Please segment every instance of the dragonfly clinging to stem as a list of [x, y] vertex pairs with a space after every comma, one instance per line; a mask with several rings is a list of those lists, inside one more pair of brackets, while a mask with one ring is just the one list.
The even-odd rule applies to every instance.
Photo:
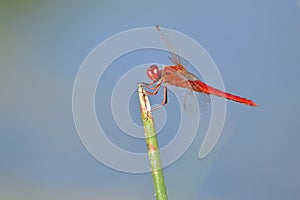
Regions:
[[[221, 97], [240, 103], [250, 106], [258, 106], [255, 102], [249, 99], [228, 93], [220, 90], [208, 85], [200, 80], [198, 77], [188, 71], [181, 62], [180, 57], [176, 54], [170, 41], [167, 34], [165, 34], [163, 30], [157, 24], [156, 28], [171, 54], [170, 60], [173, 62], [173, 65], [168, 66], [164, 66], [164, 68], [160, 71], [157, 65], [152, 65], [148, 68], [146, 73], [152, 82], [148, 83], [143, 83], [145, 87], [146, 87], [151, 91], [146, 91], [147, 94], [152, 95], [156, 95], [158, 92], [162, 84], [164, 85], [164, 99], [162, 103], [159, 107], [164, 106], [167, 102], [167, 86], [172, 85], [178, 87], [186, 88], [193, 92], [197, 92]], [[157, 107], [153, 109], [157, 109]]]

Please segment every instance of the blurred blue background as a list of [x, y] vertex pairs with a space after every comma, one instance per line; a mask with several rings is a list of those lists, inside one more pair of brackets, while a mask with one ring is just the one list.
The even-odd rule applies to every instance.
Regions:
[[0, 159], [0, 199], [154, 199], [154, 194], [151, 174], [127, 174], [110, 169], [96, 160], [86, 151], [77, 134], [72, 117], [72, 90], [74, 79], [82, 61], [97, 44], [112, 35], [132, 28], [150, 26], [161, 24], [184, 33], [198, 41], [208, 52], [216, 63], [222, 75], [226, 88], [231, 92], [253, 98], [260, 106], [254, 109], [228, 102], [226, 123], [221, 138], [213, 152], [203, 160], [199, 160], [197, 155], [201, 141], [196, 140], [188, 151], [176, 162], [164, 171], [169, 199], [181, 199], [232, 200], [245, 199], [300, 199], [300, 193], [300, 123], [300, 96], [299, 87], [300, 65], [300, 4], [295, 0], [286, 1], [268, 0], [239, 1], [235, 0], [223, 1], [218, 0], [206, 1], [32, 1], [2, 1], [0, 8]]

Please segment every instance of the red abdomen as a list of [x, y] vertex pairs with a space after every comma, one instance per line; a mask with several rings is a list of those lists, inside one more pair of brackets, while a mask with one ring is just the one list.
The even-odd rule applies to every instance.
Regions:
[[208, 85], [199, 80], [195, 80], [197, 81], [189, 81], [189, 82], [191, 86], [194, 91], [200, 92], [208, 94], [212, 94], [221, 97], [223, 97], [230, 100], [245, 104], [251, 106], [256, 106], [258, 105], [254, 102], [252, 100], [241, 97], [219, 90]]

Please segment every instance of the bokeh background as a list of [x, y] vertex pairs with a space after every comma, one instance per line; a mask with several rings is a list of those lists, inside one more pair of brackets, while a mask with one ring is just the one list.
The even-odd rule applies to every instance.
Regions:
[[299, 87], [300, 65], [300, 4], [297, 0], [283, 1], [278, 0], [228, 1], [215, 0], [209, 1], [31, 1], [0, 1], [0, 8], [0, 199], [149, 199], [154, 199], [154, 194], [151, 174], [129, 174], [116, 171], [105, 166], [92, 157], [83, 146], [77, 134], [72, 117], [72, 91], [74, 79], [82, 61], [95, 46], [113, 34], [133, 28], [161, 24], [184, 33], [195, 39], [208, 51], [220, 70], [226, 87], [229, 91], [252, 98], [260, 105], [254, 109], [228, 102], [225, 126], [219, 142], [213, 152], [203, 160], [199, 160], [197, 156], [201, 140], [196, 139], [189, 150], [177, 162], [164, 170], [169, 199], [204, 199], [208, 200], [239, 199], [300, 199], [300, 122], [300, 96]]

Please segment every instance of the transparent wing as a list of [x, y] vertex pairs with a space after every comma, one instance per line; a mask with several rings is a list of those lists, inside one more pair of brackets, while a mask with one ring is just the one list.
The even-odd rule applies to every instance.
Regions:
[[184, 81], [186, 84], [182, 84], [188, 89], [188, 91], [185, 96], [183, 102], [183, 106], [185, 110], [189, 113], [193, 114], [201, 112], [201, 113], [209, 108], [211, 100], [209, 95], [203, 93], [193, 92], [192, 86], [190, 84], [188, 80], [193, 80], [198, 79], [197, 77], [188, 72], [184, 66], [189, 64], [176, 53], [178, 53], [180, 49], [175, 39], [172, 35], [170, 31], [168, 29], [162, 28], [158, 25], [156, 27], [163, 41], [167, 47], [171, 55], [170, 61], [171, 60], [176, 66], [176, 70], [172, 71], [172, 73], [175, 73], [177, 77], [178, 77], [180, 82]]
[[199, 113], [201, 114], [206, 113], [206, 111], [210, 110], [211, 100], [210, 96], [206, 94], [202, 93], [198, 93], [190, 91], [188, 91], [185, 96], [184, 100], [183, 101], [183, 106], [186, 112], [191, 114], [195, 114]]
[[184, 108], [188, 113], [195, 114], [200, 112], [202, 114], [208, 110], [210, 109], [211, 102], [211, 98], [210, 95], [204, 93], [196, 92], [193, 89], [192, 85], [191, 85], [189, 80], [185, 74], [187, 73], [183, 72], [177, 71], [179, 72], [174, 72], [180, 79], [184, 80], [187, 85], [187, 87], [188, 91], [187, 91], [183, 100], [183, 106]]
[[162, 28], [158, 25], [157, 24], [156, 28], [160, 35], [163, 41], [167, 47], [171, 55], [170, 59], [175, 65], [180, 66], [184, 69], [185, 69], [182, 64], [181, 61], [180, 57], [175, 53], [179, 51], [178, 50], [179, 48], [175, 46], [176, 43], [170, 32], [166, 29]]

